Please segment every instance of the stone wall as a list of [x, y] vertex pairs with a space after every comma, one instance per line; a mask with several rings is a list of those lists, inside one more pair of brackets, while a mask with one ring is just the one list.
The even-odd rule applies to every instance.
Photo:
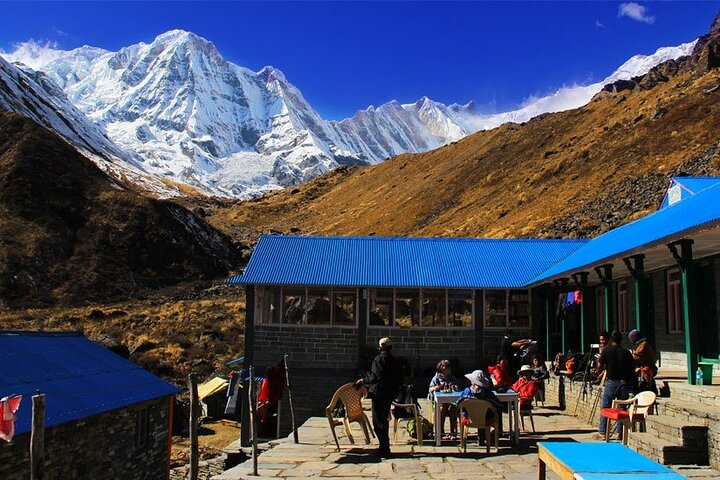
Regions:
[[[169, 401], [166, 397], [155, 400], [52, 427], [45, 431], [45, 480], [61, 479], [66, 480], [81, 479], [85, 480], [113, 478], [127, 480], [162, 479], [166, 478], [168, 466], [168, 445]], [[0, 477], [4, 480], [24, 480], [30, 477], [29, 449], [30, 433], [16, 436], [11, 444], [0, 444]], [[148, 428], [144, 446], [136, 448], [136, 413], [146, 407], [148, 412]]]
[[354, 327], [344, 327], [277, 325], [255, 324], [254, 362], [259, 374], [262, 368], [276, 364], [282, 360], [284, 354], [288, 354], [292, 367], [299, 368], [307, 368], [316, 367], [338, 369], [356, 369], [358, 364], [358, 329]]
[[[198, 462], [198, 480], [208, 480], [214, 476], [222, 474], [226, 468], [225, 462], [227, 458], [226, 454], [221, 456]], [[170, 480], [185, 480], [190, 478], [190, 465], [185, 465], [180, 467], [175, 468], [170, 471]]]

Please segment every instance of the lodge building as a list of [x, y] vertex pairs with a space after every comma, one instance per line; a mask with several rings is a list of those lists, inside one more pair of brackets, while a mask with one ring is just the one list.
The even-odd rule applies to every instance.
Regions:
[[387, 335], [395, 341], [394, 353], [410, 362], [417, 386], [425, 387], [438, 360], [449, 357], [462, 372], [485, 367], [499, 352], [500, 341], [506, 328], [512, 328], [516, 338], [531, 337], [540, 341], [542, 353], [549, 359], [557, 352], [584, 351], [602, 330], [640, 330], [659, 350], [662, 365], [686, 369], [690, 384], [699, 365], [708, 377], [720, 366], [720, 282], [720, 177], [677, 177], [672, 180], [658, 211], [589, 240], [340, 237], [262, 236], [244, 273], [228, 280], [246, 286], [247, 302], [245, 345], [245, 361], [260, 366], [276, 363], [284, 353], [290, 354], [297, 385], [298, 404], [308, 406], [301, 416], [317, 415], [336, 387], [355, 378], [374, 356], [376, 340]]

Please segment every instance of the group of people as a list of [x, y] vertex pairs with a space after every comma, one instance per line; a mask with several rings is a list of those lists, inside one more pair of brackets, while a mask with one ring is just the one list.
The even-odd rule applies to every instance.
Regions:
[[[655, 350], [645, 337], [637, 330], [633, 330], [628, 333], [628, 338], [634, 347], [633, 352], [622, 346], [622, 335], [619, 331], [607, 332], [601, 332], [599, 339], [600, 351], [597, 369], [605, 372], [605, 382], [602, 394], [602, 408], [611, 407], [614, 399], [626, 399], [634, 393], [644, 389], [656, 390], [654, 378], [657, 373], [657, 355]], [[597, 437], [603, 439], [607, 428], [607, 419], [601, 415]], [[619, 436], [621, 432], [621, 424], [617, 423], [613, 433]]]
[[[505, 352], [498, 357], [495, 365], [488, 367], [488, 373], [478, 369], [463, 376], [471, 383], [467, 388], [462, 389], [458, 380], [453, 374], [451, 361], [444, 359], [439, 362], [428, 388], [428, 399], [433, 401], [436, 392], [461, 392], [458, 403], [465, 399], [474, 398], [489, 401], [493, 406], [492, 415], [497, 415], [498, 424], [502, 431], [502, 405], [493, 393], [512, 390], [518, 393], [521, 410], [532, 408], [532, 401], [539, 389], [544, 387], [544, 380], [549, 376], [543, 360], [535, 354], [532, 358], [530, 364], [523, 364], [514, 351], [535, 343], [530, 340], [512, 341], [512, 331], [507, 331], [500, 350]], [[388, 338], [382, 338], [379, 342], [379, 353], [374, 359], [370, 370], [364, 378], [357, 381], [357, 385], [366, 385], [372, 398], [372, 423], [380, 445], [378, 452], [379, 456], [386, 457], [390, 456], [389, 437], [389, 417], [391, 406], [401, 387], [404, 375], [402, 363], [392, 355], [392, 341]], [[450, 417], [450, 433], [446, 436], [442, 430], [436, 433], [448, 439], [457, 434], [458, 411], [456, 405], [444, 404], [441, 409], [441, 424], [444, 429], [445, 418]], [[464, 412], [461, 412], [461, 421], [465, 421]], [[510, 348], [504, 347], [507, 342]], [[513, 365], [519, 365], [517, 369]]]

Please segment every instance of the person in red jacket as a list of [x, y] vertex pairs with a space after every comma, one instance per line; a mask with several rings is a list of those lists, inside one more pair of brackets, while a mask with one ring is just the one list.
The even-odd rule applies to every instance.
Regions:
[[533, 368], [528, 365], [523, 365], [517, 373], [520, 378], [512, 385], [511, 389], [519, 394], [520, 408], [532, 408], [532, 404], [534, 396], [537, 391], [537, 382], [531, 378], [533, 373]]
[[489, 366], [488, 371], [492, 377], [492, 380], [497, 390], [502, 391], [506, 390], [512, 383], [512, 378], [509, 369], [509, 365], [507, 359], [501, 355], [497, 357], [497, 361], [495, 366]]

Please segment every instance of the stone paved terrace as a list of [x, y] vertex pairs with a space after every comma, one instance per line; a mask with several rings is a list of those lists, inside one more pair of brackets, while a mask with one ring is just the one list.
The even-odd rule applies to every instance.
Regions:
[[[476, 442], [471, 440], [466, 454], [461, 453], [458, 442], [444, 442], [442, 447], [435, 447], [434, 442], [426, 440], [424, 446], [417, 446], [404, 430], [393, 448], [394, 458], [380, 461], [371, 455], [377, 444], [365, 445], [363, 440], [354, 446], [349, 444], [342, 427], [335, 428], [341, 443], [341, 452], [337, 452], [326, 418], [317, 417], [311, 418], [299, 429], [300, 444], [294, 444], [291, 436], [260, 455], [258, 461], [260, 477], [251, 476], [251, 460], [212, 478], [216, 480], [226, 480], [306, 477], [313, 478], [365, 479], [372, 478], [440, 479], [457, 480], [472, 478], [518, 480], [537, 477], [537, 441], [593, 441], [594, 428], [551, 407], [545, 408], [540, 407], [533, 412], [537, 434], [524, 433], [518, 447], [513, 447], [507, 439], [501, 439], [499, 453], [492, 449], [490, 454], [485, 454], [485, 447], [479, 447]], [[720, 478], [720, 473], [707, 467], [677, 467], [678, 472], [694, 480]], [[356, 442], [362, 435], [358, 424], [351, 424]], [[553, 479], [559, 478], [549, 470], [546, 478]], [[502, 422], [508, 422], [505, 415]]]

